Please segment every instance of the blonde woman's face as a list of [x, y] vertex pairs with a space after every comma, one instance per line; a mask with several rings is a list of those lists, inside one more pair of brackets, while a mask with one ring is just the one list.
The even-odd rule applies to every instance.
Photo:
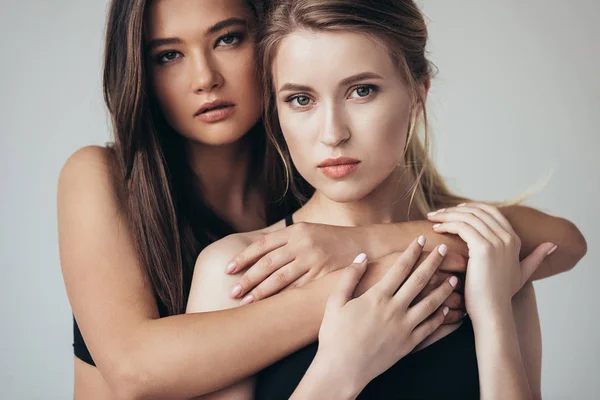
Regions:
[[385, 48], [365, 35], [347, 32], [318, 32], [298, 31], [283, 39], [273, 66], [274, 87], [280, 124], [294, 164], [303, 177], [314, 187], [328, 198], [338, 202], [348, 202], [360, 200], [369, 194], [390, 177], [399, 164], [403, 164], [403, 155], [411, 118], [411, 99], [404, 80]]
[[245, 1], [241, 0], [155, 0], [150, 3], [145, 21], [146, 51], [146, 60], [149, 67], [153, 91], [169, 124], [184, 137], [196, 142], [211, 145], [229, 144], [238, 140], [259, 120], [261, 109], [261, 91], [256, 74], [254, 53], [255, 41], [248, 29], [253, 22], [253, 17]]

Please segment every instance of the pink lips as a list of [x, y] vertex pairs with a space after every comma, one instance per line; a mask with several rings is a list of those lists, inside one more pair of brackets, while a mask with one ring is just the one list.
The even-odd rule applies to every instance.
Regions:
[[334, 179], [340, 179], [349, 175], [355, 171], [359, 167], [360, 161], [352, 158], [346, 157], [340, 157], [333, 159], [331, 158], [324, 161], [317, 166], [327, 176]]
[[202, 107], [198, 110], [194, 116], [202, 121], [211, 123], [221, 121], [225, 119], [231, 115], [235, 110], [235, 104], [227, 101], [221, 100], [214, 100], [216, 101], [208, 102], [204, 103]]

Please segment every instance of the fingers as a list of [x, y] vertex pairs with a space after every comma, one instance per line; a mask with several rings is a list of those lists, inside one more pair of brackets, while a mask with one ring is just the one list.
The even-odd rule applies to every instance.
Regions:
[[397, 302], [403, 307], [408, 308], [409, 305], [423, 289], [428, 283], [433, 275], [437, 270], [447, 252], [447, 246], [443, 244], [435, 248], [427, 258], [410, 276], [394, 296], [396, 302]]
[[283, 246], [287, 243], [287, 239], [288, 235], [286, 230], [288, 228], [269, 233], [262, 236], [256, 240], [230, 260], [226, 268], [226, 273], [230, 274], [234, 274], [252, 265], [265, 255]]
[[[456, 292], [456, 287], [454, 290], [443, 303], [443, 304], [447, 306], [452, 310], [461, 310], [464, 314], [465, 310], [464, 295], [461, 294]], [[450, 279], [449, 277], [448, 280]]]
[[461, 255], [453, 252], [449, 252], [444, 258], [439, 268], [440, 272], [441, 271], [456, 273], [465, 273], [467, 269], [467, 259]]
[[412, 344], [413, 348], [423, 341], [442, 325], [445, 317], [449, 312], [448, 307], [441, 307], [432, 315], [426, 320], [417, 326], [413, 331], [411, 335]]
[[400, 286], [409, 275], [418, 259], [423, 249], [425, 242], [425, 238], [422, 236], [414, 240], [409, 246], [398, 258], [387, 272], [370, 290], [378, 292], [385, 296], [393, 296]]
[[279, 292], [293, 282], [305, 275], [306, 271], [297, 267], [298, 266], [293, 262], [279, 269], [269, 276], [256, 287], [249, 292], [247, 296], [244, 297], [241, 304], [243, 305], [269, 297]]
[[413, 322], [415, 326], [422, 322], [437, 310], [448, 298], [452, 293], [458, 282], [458, 278], [454, 277], [451, 277], [431, 293], [409, 309], [407, 315]]
[[455, 324], [459, 322], [464, 319], [466, 315], [467, 315], [465, 310], [457, 310], [449, 309], [449, 311], [445, 318], [443, 322], [444, 325], [450, 325]]
[[488, 242], [487, 241], [484, 236], [483, 236], [473, 227], [467, 223], [463, 222], [447, 222], [439, 224], [433, 226], [434, 231], [441, 233], [449, 233], [456, 234], [468, 244], [472, 244], [484, 242]]
[[[478, 214], [468, 212], [452, 211], [448, 210], [443, 212], [438, 212], [428, 216], [429, 219], [441, 222], [461, 222], [469, 224], [479, 232], [481, 236], [485, 237], [490, 243], [495, 244], [510, 240], [510, 234], [503, 230], [495, 220], [488, 215], [482, 219], [479, 215], [486, 214], [479, 209]], [[491, 223], [500, 233], [498, 236], [497, 232], [487, 223]], [[459, 209], [451, 209], [455, 211]]]
[[[502, 214], [498, 208], [485, 203], [477, 202], [467, 204], [470, 206], [478, 207], [482, 209], [495, 218], [502, 227], [508, 232], [514, 235], [515, 233], [510, 223], [506, 217]], [[463, 205], [458, 205], [461, 206]]]
[[553, 243], [548, 242], [540, 245], [530, 254], [521, 262], [522, 280], [522, 285], [524, 285], [531, 277], [546, 257], [553, 253], [558, 247]]
[[[275, 278], [285, 280], [284, 272], [289, 275], [293, 273], [292, 271], [279, 271], [282, 267], [287, 265], [295, 259], [283, 246], [271, 252], [263, 257], [254, 265], [245, 272], [236, 285], [232, 288], [231, 295], [234, 299], [242, 296], [259, 284], [263, 282], [268, 278], [278, 274]], [[295, 272], [296, 278], [302, 275], [298, 272]], [[289, 280], [286, 284], [291, 283]]]
[[367, 260], [366, 254], [362, 253], [353, 261], [355, 262], [346, 268], [336, 286], [328, 299], [327, 308], [339, 308], [343, 306], [352, 299], [355, 290], [358, 283], [366, 270]]
[[[481, 220], [490, 230], [497, 237], [506, 243], [510, 242], [511, 232], [506, 230], [496, 219], [496, 218], [481, 208], [473, 206], [465, 205], [465, 206], [449, 208], [443, 211], [439, 211], [428, 214], [428, 219], [435, 222], [458, 221], [468, 222], [469, 223], [474, 224], [475, 219]], [[473, 225], [474, 227], [479, 228], [479, 225]], [[480, 230], [480, 233], [484, 234], [484, 231]]]

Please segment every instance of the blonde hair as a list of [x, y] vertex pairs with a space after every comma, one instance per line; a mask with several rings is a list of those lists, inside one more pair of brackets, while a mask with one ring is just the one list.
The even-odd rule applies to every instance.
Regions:
[[283, 171], [272, 163], [267, 168], [272, 186], [284, 180], [283, 194], [290, 189], [302, 204], [314, 191], [294, 169], [278, 120], [277, 110], [273, 95], [272, 65], [282, 40], [292, 32], [303, 29], [313, 31], [346, 31], [364, 34], [383, 44], [403, 75], [412, 98], [412, 109], [411, 120], [404, 157], [404, 164], [414, 183], [406, 195], [410, 197], [410, 209], [413, 203], [423, 215], [430, 211], [459, 204], [470, 200], [451, 192], [433, 164], [429, 154], [430, 135], [424, 98], [419, 90], [419, 86], [429, 80], [432, 74], [432, 67], [425, 54], [428, 32], [424, 17], [413, 0], [370, 1], [366, 0], [283, 0], [273, 2], [267, 16], [259, 42], [259, 62], [265, 91], [264, 106], [264, 121], [269, 140], [272, 145], [267, 151], [267, 160], [279, 157], [283, 162]]

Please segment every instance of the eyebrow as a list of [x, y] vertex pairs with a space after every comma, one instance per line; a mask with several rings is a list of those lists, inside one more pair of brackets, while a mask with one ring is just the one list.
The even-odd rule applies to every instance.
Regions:
[[[218, 32], [226, 28], [233, 26], [240, 26], [247, 27], [247, 20], [240, 18], [232, 17], [219, 22], [218, 22], [206, 30], [206, 35], [210, 35]], [[174, 37], [170, 37], [166, 38], [151, 39], [146, 46], [146, 51], [149, 52], [154, 49], [161, 46], [168, 45], [178, 44], [182, 44], [183, 42], [180, 38]]]
[[[348, 86], [361, 81], [369, 79], [385, 79], [380, 75], [375, 73], [369, 72], [364, 72], [349, 77], [344, 79], [340, 82], [339, 86]], [[313, 89], [309, 86], [290, 83], [286, 83], [280, 87], [279, 92], [286, 91], [312, 91]]]

